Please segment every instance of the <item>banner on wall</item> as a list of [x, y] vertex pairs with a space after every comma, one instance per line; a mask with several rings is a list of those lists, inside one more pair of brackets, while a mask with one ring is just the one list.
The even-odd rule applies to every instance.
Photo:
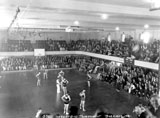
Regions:
[[34, 49], [34, 56], [45, 56], [45, 49]]

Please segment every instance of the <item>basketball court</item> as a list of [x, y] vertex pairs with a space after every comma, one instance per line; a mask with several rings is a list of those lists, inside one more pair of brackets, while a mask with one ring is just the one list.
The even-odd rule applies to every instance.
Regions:
[[[59, 70], [52, 70], [48, 72], [49, 80], [42, 80], [42, 86], [38, 87], [36, 85], [36, 78], [34, 72], [19, 72], [9, 73], [3, 74], [3, 79], [0, 80], [1, 87], [0, 92], [0, 116], [3, 116], [3, 118], [34, 118], [38, 108], [41, 107], [45, 113], [58, 114], [63, 115], [63, 103], [61, 99], [63, 92], [59, 94], [56, 93], [56, 79]], [[132, 97], [127, 93], [123, 91], [118, 92], [110, 85], [105, 82], [100, 81], [95, 79], [91, 81], [91, 86], [92, 87], [88, 88], [86, 75], [83, 73], [73, 69], [64, 70], [66, 79], [69, 81], [68, 90], [71, 97], [71, 102], [70, 106], [75, 106], [79, 107], [80, 100], [79, 93], [81, 90], [86, 89], [86, 112], [79, 111], [79, 113], [87, 115], [93, 115], [98, 108], [102, 108], [107, 109], [110, 113], [118, 115], [126, 113], [133, 115], [132, 111], [135, 105], [137, 105], [140, 103], [144, 103], [144, 101], [132, 96]]]

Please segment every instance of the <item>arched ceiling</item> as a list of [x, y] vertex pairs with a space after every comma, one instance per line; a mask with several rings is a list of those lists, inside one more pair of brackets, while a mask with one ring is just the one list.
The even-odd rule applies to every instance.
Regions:
[[[15, 16], [17, 8], [19, 7], [20, 11], [18, 15], [16, 20], [12, 26], [12, 28], [16, 27], [27, 28], [35, 28], [60, 29], [58, 30], [64, 29], [69, 26], [75, 29], [83, 31], [84, 30], [103, 30], [107, 30], [111, 31], [115, 29], [115, 27], [119, 27], [123, 30], [130, 30], [143, 29], [144, 24], [149, 24], [151, 29], [160, 29], [160, 11], [149, 11], [150, 7], [150, 3], [145, 0], [0, 0], [0, 18], [1, 16], [0, 28], [8, 28]], [[105, 19], [101, 19], [101, 14], [107, 14], [109, 18]], [[79, 21], [79, 25], [77, 27], [74, 23], [74, 21]]]

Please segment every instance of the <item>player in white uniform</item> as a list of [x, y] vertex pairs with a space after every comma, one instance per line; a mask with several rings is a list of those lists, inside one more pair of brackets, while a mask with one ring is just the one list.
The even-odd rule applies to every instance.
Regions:
[[64, 72], [61, 70], [58, 74], [58, 76], [60, 76], [64, 77]]
[[79, 95], [80, 95], [81, 100], [80, 105], [80, 110], [81, 108], [84, 112], [85, 110], [85, 101], [86, 95], [85, 94], [85, 90], [81, 91]]
[[40, 118], [41, 113], [42, 115], [42, 110], [43, 109], [39, 108], [36, 114], [35, 118]]
[[88, 83], [88, 87], [90, 87], [90, 80], [92, 79], [91, 74], [90, 76], [91, 71], [88, 71], [87, 74], [87, 80], [88, 78], [87, 83]]
[[64, 114], [68, 114], [69, 104], [71, 100], [70, 96], [67, 94], [66, 94], [62, 96], [62, 100], [64, 103]]
[[41, 86], [41, 81], [40, 76], [41, 72], [39, 72], [36, 74], [37, 82], [37, 86]]
[[61, 86], [61, 82], [60, 78], [57, 78], [56, 83], [57, 89], [57, 93], [60, 93], [61, 89], [60, 91]]
[[49, 70], [45, 69], [43, 74], [43, 78], [46, 79], [48, 79], [48, 71]]

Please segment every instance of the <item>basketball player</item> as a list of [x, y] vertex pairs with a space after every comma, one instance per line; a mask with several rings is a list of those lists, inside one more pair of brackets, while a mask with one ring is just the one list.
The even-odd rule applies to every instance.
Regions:
[[41, 82], [40, 75], [42, 73], [38, 72], [36, 75], [37, 81], [37, 86], [41, 86]]
[[66, 94], [62, 96], [62, 100], [64, 103], [64, 114], [68, 115], [69, 104], [71, 100], [70, 96], [67, 94]]
[[58, 76], [60, 76], [64, 77], [64, 73], [62, 69], [58, 74]]
[[48, 79], [48, 71], [49, 70], [45, 69], [43, 74], [43, 78], [46, 79]]
[[36, 114], [35, 118], [40, 118], [40, 117], [42, 113], [42, 109], [40, 108], [39, 108]]
[[59, 77], [58, 79], [57, 77], [56, 83], [57, 89], [57, 93], [60, 93], [61, 82]]
[[90, 69], [87, 73], [87, 77], [88, 81], [87, 80], [88, 86], [89, 88], [90, 86], [90, 81], [92, 78], [90, 74], [91, 72], [91, 71]]
[[85, 107], [84, 109], [85, 105], [85, 101], [86, 95], [85, 94], [85, 90], [84, 90], [82, 91], [81, 91], [79, 95], [80, 95], [81, 99], [80, 106], [80, 110], [81, 108], [84, 112], [85, 111]]
[[59, 73], [57, 77], [57, 78], [61, 79], [62, 77]]
[[61, 82], [62, 89], [65, 95], [66, 93], [67, 95], [67, 84], [69, 83], [68, 80], [63, 77], [60, 78], [62, 79]]
[[58, 73], [57, 79], [59, 79], [60, 83], [60, 88], [63, 89], [62, 84], [62, 79], [63, 77], [59, 74]]

